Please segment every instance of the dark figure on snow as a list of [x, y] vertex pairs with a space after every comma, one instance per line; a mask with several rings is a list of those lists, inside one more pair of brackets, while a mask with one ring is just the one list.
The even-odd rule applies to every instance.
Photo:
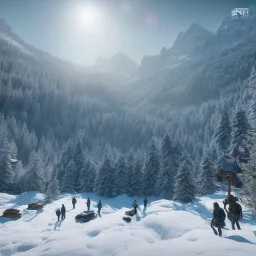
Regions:
[[65, 219], [66, 209], [64, 205], [65, 204], [62, 204], [61, 213], [62, 220], [64, 220]]
[[56, 212], [57, 218], [58, 216], [58, 222], [61, 214], [61, 213], [60, 209], [57, 209]]
[[[232, 226], [232, 229], [235, 230], [235, 223], [237, 227], [240, 231], [241, 228], [239, 224], [239, 220], [242, 220], [242, 208], [240, 204], [236, 202], [236, 200], [234, 196], [232, 195], [230, 195], [227, 200], [224, 200], [224, 209], [226, 210], [228, 218], [231, 222]], [[228, 204], [229, 204], [229, 208], [227, 211], [226, 206]]]
[[77, 201], [75, 197], [72, 198], [73, 209], [75, 209], [75, 205]]
[[98, 213], [100, 216], [100, 213], [102, 206], [101, 200], [100, 199], [97, 205], [98, 209]]
[[144, 209], [147, 207], [148, 201], [146, 196], [144, 199]]
[[90, 206], [91, 202], [89, 198], [88, 196], [87, 203], [86, 202], [88, 211], [90, 211]]
[[[216, 236], [217, 235], [222, 236], [222, 232], [221, 227], [222, 229], [225, 225], [225, 221], [226, 215], [223, 209], [218, 206], [220, 205], [216, 202], [212, 205], [214, 205], [213, 216], [212, 223], [211, 221], [211, 226]], [[214, 226], [218, 228], [218, 233], [215, 229]]]
[[134, 209], [134, 213], [137, 214], [137, 211], [138, 205], [136, 200], [134, 200], [133, 205], [132, 205]]

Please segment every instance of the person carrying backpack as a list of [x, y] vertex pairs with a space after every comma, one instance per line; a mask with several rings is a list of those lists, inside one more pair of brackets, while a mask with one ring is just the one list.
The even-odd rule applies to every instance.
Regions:
[[72, 198], [73, 209], [75, 209], [75, 205], [77, 201], [75, 197]]
[[[228, 219], [231, 221], [232, 229], [235, 230], [235, 223], [236, 225], [238, 230], [242, 230], [241, 229], [239, 222], [241, 219], [242, 221], [242, 208], [240, 204], [236, 202], [235, 197], [231, 195], [228, 198], [228, 199], [224, 205], [225, 210], [226, 210], [228, 215]], [[227, 212], [226, 208], [226, 205], [229, 204], [229, 208]]]
[[57, 209], [56, 212], [57, 218], [58, 216], [58, 222], [61, 214], [61, 213], [60, 209]]
[[132, 205], [134, 209], [134, 213], [137, 214], [137, 209], [138, 205], [136, 200], [134, 200], [133, 205]]
[[[214, 202], [213, 206], [214, 206], [213, 214], [213, 218], [211, 224], [211, 226], [216, 236], [217, 235], [222, 236], [222, 232], [221, 227], [222, 229], [225, 225], [225, 221], [226, 215], [224, 211], [219, 205], [217, 202]], [[217, 227], [218, 228], [218, 232], [215, 230], [213, 226]]]

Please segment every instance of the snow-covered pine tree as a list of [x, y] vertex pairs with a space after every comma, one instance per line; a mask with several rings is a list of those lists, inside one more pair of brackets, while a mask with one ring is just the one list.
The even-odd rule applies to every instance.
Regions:
[[81, 169], [81, 173], [79, 175], [79, 191], [82, 192], [93, 192], [94, 188], [95, 179], [96, 175], [96, 170], [94, 165], [90, 159], [88, 159], [85, 164], [85, 167]]
[[62, 180], [61, 181], [61, 185], [60, 187], [62, 192], [72, 192], [70, 193], [76, 192], [75, 187], [76, 189], [76, 176], [75, 169], [76, 167], [73, 159], [71, 159], [67, 165], [64, 171], [64, 175]]
[[252, 121], [256, 119], [256, 92], [255, 94], [256, 86], [256, 71], [255, 67], [253, 67], [250, 74], [248, 81], [249, 82], [249, 86], [251, 93], [252, 97], [250, 103], [250, 112], [249, 119]]
[[211, 194], [215, 192], [216, 188], [216, 183], [215, 185], [216, 179], [216, 171], [213, 163], [211, 160], [209, 152], [206, 150], [205, 150], [202, 156], [201, 162], [200, 165], [199, 173], [198, 177], [197, 182], [198, 193], [201, 195]]
[[246, 140], [247, 136], [249, 133], [250, 127], [246, 114], [244, 110], [238, 110], [235, 115], [234, 121], [233, 123], [232, 142], [232, 147], [237, 146], [237, 147], [242, 146], [243, 142]]
[[173, 198], [174, 200], [179, 201], [185, 203], [191, 202], [194, 198], [195, 197], [196, 189], [194, 183], [194, 179], [193, 179], [189, 165], [188, 157], [187, 153], [184, 153], [183, 158], [184, 159], [182, 163], [176, 176], [176, 179]]
[[133, 175], [134, 171], [135, 163], [134, 155], [131, 153], [130, 153], [127, 160], [127, 172], [128, 178], [127, 193], [129, 196], [133, 196], [134, 194], [132, 186], [133, 179]]
[[75, 191], [79, 191], [80, 187], [79, 176], [80, 173], [86, 173], [85, 164], [85, 160], [84, 151], [82, 143], [82, 140], [79, 138], [75, 146], [74, 153], [74, 161], [75, 167], [74, 174], [75, 188], [74, 186]]
[[11, 151], [10, 146], [6, 139], [4, 139], [0, 141], [0, 192], [10, 193], [11, 191], [14, 174], [11, 164]]
[[116, 163], [115, 162], [113, 181], [114, 181], [114, 185], [113, 196], [124, 194], [127, 192], [128, 184], [128, 179], [127, 166], [126, 159], [125, 157], [121, 155], [118, 159]]
[[52, 180], [49, 184], [49, 185], [46, 191], [45, 203], [50, 203], [54, 201], [60, 194], [59, 186], [59, 182], [56, 175], [55, 175]]
[[137, 159], [136, 157], [133, 170], [131, 180], [131, 196], [138, 195], [138, 196], [143, 194], [143, 180], [142, 165], [141, 161], [138, 157]]
[[229, 150], [231, 138], [231, 128], [230, 121], [228, 113], [227, 108], [225, 105], [222, 111], [221, 116], [221, 117], [216, 130], [215, 134], [215, 138], [216, 142], [219, 152], [226, 152]]
[[167, 199], [171, 199], [173, 195], [175, 176], [177, 173], [176, 164], [177, 166], [176, 155], [175, 157], [174, 147], [170, 137], [169, 134], [166, 134], [163, 139], [161, 149], [162, 153], [161, 158], [161, 166], [156, 185], [156, 194], [160, 196]]
[[157, 147], [156, 146], [154, 139], [152, 139], [149, 145], [148, 150], [146, 154], [144, 167], [143, 176], [144, 193], [146, 196], [155, 195], [155, 188], [160, 168], [160, 160]]
[[243, 164], [242, 167], [243, 171], [242, 176], [243, 187], [238, 191], [241, 195], [241, 199], [244, 203], [252, 212], [256, 212], [256, 159], [256, 121], [253, 121], [252, 126], [252, 132], [250, 138], [248, 135], [248, 145], [250, 153], [250, 158], [247, 163]]
[[108, 197], [112, 197], [113, 193], [113, 169], [112, 164], [109, 158], [107, 157], [106, 157], [97, 175], [97, 179], [95, 185], [96, 183], [95, 191], [97, 194]]
[[40, 150], [39, 152], [32, 151], [29, 157], [28, 167], [27, 178], [26, 176], [27, 186], [27, 191], [39, 191], [42, 193], [46, 192], [45, 191], [45, 182], [43, 166], [42, 157], [40, 154]]

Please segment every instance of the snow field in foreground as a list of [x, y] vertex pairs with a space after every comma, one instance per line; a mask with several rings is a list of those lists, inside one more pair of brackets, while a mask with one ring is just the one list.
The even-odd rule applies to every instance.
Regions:
[[[23, 217], [15, 221], [0, 217], [0, 256], [37, 256], [41, 255], [56, 256], [85, 256], [108, 255], [128, 256], [135, 255], [159, 256], [170, 255], [211, 255], [216, 256], [255, 255], [256, 237], [253, 233], [256, 222], [252, 220], [249, 212], [245, 212], [241, 226], [243, 230], [223, 230], [223, 238], [215, 236], [210, 226], [212, 215], [212, 205], [215, 200], [221, 204], [226, 196], [222, 193], [196, 198], [191, 204], [183, 204], [167, 200], [159, 200], [159, 198], [149, 198], [149, 204], [147, 209], [144, 213], [142, 204], [143, 198], [136, 198], [140, 206], [137, 216], [132, 217], [131, 224], [123, 221], [124, 212], [129, 209], [134, 199], [124, 195], [111, 199], [99, 197], [93, 194], [79, 194], [75, 195], [77, 199], [76, 209], [73, 210], [71, 201], [73, 194], [63, 194], [54, 202], [45, 206], [42, 211], [26, 210], [28, 203], [39, 201], [43, 199], [43, 195], [36, 192], [29, 192], [16, 196], [0, 193], [0, 216], [6, 208], [14, 207], [21, 210]], [[86, 202], [88, 195], [92, 201], [91, 208], [96, 211], [97, 200], [102, 199], [103, 206], [101, 216], [87, 223], [80, 223], [75, 221], [75, 216], [86, 209]], [[65, 204], [67, 211], [65, 220], [57, 223], [56, 209], [60, 207]], [[226, 219], [226, 228], [231, 229], [230, 221]]]

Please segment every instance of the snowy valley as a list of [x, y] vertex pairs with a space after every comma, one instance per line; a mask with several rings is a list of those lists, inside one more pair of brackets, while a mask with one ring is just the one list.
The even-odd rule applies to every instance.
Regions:
[[[57, 256], [98, 256], [102, 255], [121, 256], [139, 255], [156, 256], [180, 255], [230, 256], [243, 255], [250, 256], [255, 254], [256, 234], [254, 236], [256, 220], [252, 220], [252, 214], [244, 208], [244, 217], [241, 223], [242, 230], [231, 230], [230, 220], [226, 219], [226, 229], [223, 229], [223, 237], [215, 236], [210, 226], [213, 202], [219, 202], [220, 206], [226, 197], [226, 193], [222, 192], [197, 198], [190, 203], [184, 204], [155, 197], [149, 197], [149, 205], [143, 212], [143, 198], [136, 197], [140, 207], [137, 216], [132, 217], [132, 222], [126, 223], [122, 219], [126, 210], [131, 208], [132, 201], [136, 198], [123, 195], [113, 198], [104, 198], [91, 193], [81, 194], [63, 194], [54, 202], [45, 206], [42, 211], [27, 210], [27, 204], [43, 200], [43, 195], [37, 192], [29, 192], [16, 196], [0, 193], [0, 215], [4, 209], [14, 207], [21, 210], [23, 216], [18, 220], [14, 221], [0, 217], [0, 256], [42, 256], [46, 255]], [[103, 205], [101, 216], [86, 223], [80, 223], [75, 220], [76, 215], [86, 209], [86, 200], [89, 195], [92, 201], [92, 209], [97, 212], [96, 203], [102, 198]], [[65, 220], [58, 222], [55, 210], [65, 203], [67, 211]], [[76, 208], [72, 209], [71, 197], [76, 195], [77, 201]]]

